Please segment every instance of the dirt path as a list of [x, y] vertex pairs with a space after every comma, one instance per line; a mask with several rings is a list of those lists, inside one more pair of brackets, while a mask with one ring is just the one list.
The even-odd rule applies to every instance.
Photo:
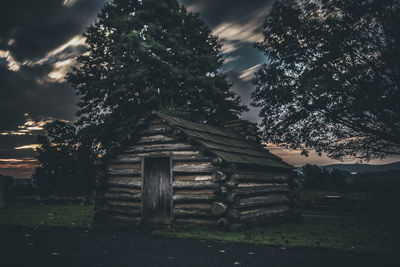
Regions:
[[18, 227], [10, 227], [0, 226], [0, 267], [19, 266], [52, 266], [56, 267], [103, 266], [187, 266], [191, 267], [198, 266], [263, 266], [274, 267], [297, 266], [317, 267], [340, 266], [383, 266], [400, 266], [400, 260], [395, 256], [359, 253], [352, 253], [320, 249], [309, 249], [305, 248], [285, 249], [266, 246], [230, 243], [225, 243], [197, 240], [167, 239], [154, 237], [148, 232], [143, 233], [136, 230], [97, 230], [63, 229], [35, 230]]

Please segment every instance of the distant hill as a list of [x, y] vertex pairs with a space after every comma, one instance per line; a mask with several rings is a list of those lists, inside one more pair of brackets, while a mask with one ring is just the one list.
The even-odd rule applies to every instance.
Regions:
[[337, 169], [344, 171], [361, 173], [372, 172], [383, 172], [391, 170], [400, 170], [400, 161], [392, 163], [380, 165], [360, 164], [334, 164], [323, 166], [320, 167], [328, 170]]

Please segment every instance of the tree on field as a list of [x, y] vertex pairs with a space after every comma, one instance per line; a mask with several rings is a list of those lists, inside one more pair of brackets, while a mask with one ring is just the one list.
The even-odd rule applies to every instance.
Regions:
[[307, 164], [302, 167], [303, 178], [304, 180], [303, 184], [304, 188], [309, 189], [325, 189], [328, 180], [329, 172], [323, 169], [316, 165]]
[[126, 131], [132, 128], [140, 117], [151, 110], [164, 110], [189, 117], [193, 120], [217, 124], [223, 121], [237, 118], [246, 108], [240, 105], [240, 100], [230, 89], [230, 84], [219, 70], [223, 62], [220, 50], [221, 44], [215, 36], [210, 35], [210, 30], [196, 13], [189, 13], [175, 0], [114, 0], [106, 4], [99, 15], [97, 22], [88, 28], [84, 34], [88, 47], [88, 52], [78, 58], [78, 67], [72, 70], [67, 79], [80, 96], [79, 125], [94, 139], [96, 144], [101, 144], [105, 149], [114, 140], [118, 140]]
[[80, 139], [76, 129], [72, 124], [60, 121], [54, 121], [46, 126], [47, 135], [39, 135], [37, 141], [39, 145], [37, 150], [38, 154], [37, 159], [37, 166], [33, 178], [37, 184], [41, 195], [46, 196], [54, 193], [63, 194], [85, 194], [87, 195], [93, 191], [94, 187], [95, 172], [92, 166], [96, 157], [91, 151], [91, 146], [83, 141], [85, 140]]
[[263, 41], [255, 45], [268, 56], [268, 62], [259, 69], [254, 80], [257, 89], [253, 94], [253, 105], [261, 108], [263, 135], [266, 140], [275, 143], [284, 143], [292, 149], [302, 149], [306, 155], [309, 148], [315, 148], [319, 153], [326, 152], [330, 158], [340, 159], [348, 156], [368, 160], [400, 153], [400, 0], [349, 1], [345, 0], [282, 0], [276, 2], [264, 23]]

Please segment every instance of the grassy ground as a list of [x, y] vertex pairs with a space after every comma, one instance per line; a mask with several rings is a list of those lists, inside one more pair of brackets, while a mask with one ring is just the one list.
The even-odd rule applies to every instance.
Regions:
[[0, 224], [15, 225], [33, 227], [82, 227], [87, 228], [92, 226], [92, 220], [94, 213], [93, 207], [86, 205], [52, 205], [38, 204], [36, 205], [20, 204], [18, 205], [13, 205], [5, 209], [0, 210]]
[[[342, 249], [353, 251], [383, 252], [400, 254], [400, 232], [396, 224], [387, 220], [359, 218], [349, 218], [335, 217], [323, 218], [306, 217], [303, 221], [276, 225], [270, 225], [252, 230], [248, 232], [226, 232], [214, 230], [188, 229], [182, 229], [170, 230], [166, 229], [154, 230], [153, 234], [157, 236], [183, 238], [190, 238], [225, 241], [230, 242], [241, 242], [259, 244], [275, 245], [283, 248], [292, 247], [318, 247]], [[20, 205], [12, 206], [6, 209], [0, 210], [0, 224], [15, 225], [34, 227], [81, 227], [88, 228], [92, 227], [92, 220], [94, 213], [92, 206], [82, 205]]]
[[257, 244], [275, 245], [283, 248], [292, 247], [319, 247], [350, 250], [351, 251], [363, 251], [385, 253], [393, 253], [400, 254], [400, 234], [396, 227], [390, 223], [384, 223], [363, 218], [343, 218], [307, 218], [300, 222], [275, 225], [270, 225], [246, 232], [228, 232], [204, 230], [187, 229], [167, 230], [154, 230], [153, 234], [166, 237], [191, 238], [232, 242], [241, 242]]

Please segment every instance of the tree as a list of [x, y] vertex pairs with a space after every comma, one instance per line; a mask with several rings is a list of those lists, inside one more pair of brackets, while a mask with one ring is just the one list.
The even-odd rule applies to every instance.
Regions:
[[37, 164], [33, 178], [38, 185], [41, 196], [47, 196], [54, 193], [63, 194], [89, 194], [93, 191], [94, 187], [95, 172], [93, 167], [93, 163], [96, 159], [96, 155], [92, 153], [91, 147], [78, 135], [77, 130], [72, 124], [60, 121], [55, 121], [46, 125], [47, 135], [39, 135], [37, 141], [39, 145], [38, 149]]
[[301, 149], [305, 155], [311, 147], [319, 153], [325, 152], [332, 158], [354, 157], [366, 160], [400, 154], [400, 30], [400, 0], [349, 1], [345, 0], [283, 0], [276, 2], [264, 22], [263, 41], [255, 45], [268, 56], [268, 63], [263, 65], [256, 74], [254, 81], [256, 89], [252, 96], [254, 105], [261, 108], [261, 113], [264, 139], [274, 143], [284, 143], [292, 149]]
[[316, 165], [307, 164], [302, 167], [303, 179], [304, 180], [303, 184], [304, 188], [309, 189], [324, 189], [327, 187], [327, 183], [329, 174], [329, 172], [323, 169]]
[[138, 119], [144, 114], [152, 110], [166, 110], [189, 117], [194, 121], [216, 123], [236, 118], [247, 108], [240, 106], [240, 99], [230, 90], [230, 85], [225, 75], [218, 71], [223, 63], [222, 56], [220, 52], [221, 44], [215, 36], [210, 35], [210, 30], [196, 13], [189, 13], [175, 0], [114, 0], [106, 4], [99, 15], [97, 22], [89, 27], [84, 34], [88, 48], [88, 52], [78, 58], [78, 65], [67, 77], [68, 82], [75, 88], [80, 96], [79, 125], [92, 135], [93, 139], [104, 148], [133, 128]]

